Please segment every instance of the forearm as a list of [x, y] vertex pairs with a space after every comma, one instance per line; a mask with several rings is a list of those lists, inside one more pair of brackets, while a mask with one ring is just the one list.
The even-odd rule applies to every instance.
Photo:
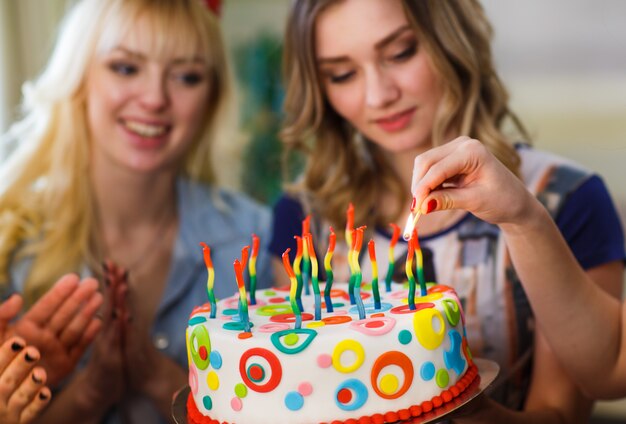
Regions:
[[[608, 387], [620, 385], [619, 380], [624, 381], [618, 374], [616, 368], [618, 363], [623, 331], [620, 302], [597, 287], [577, 262], [548, 213], [538, 203], [532, 207], [522, 223], [501, 225], [513, 263], [532, 305], [538, 324], [546, 336], [555, 353], [569, 372], [591, 393], [598, 394], [597, 390], [604, 391]], [[607, 385], [607, 378], [617, 382]], [[597, 375], [609, 376], [598, 380]], [[604, 336], [597, 337], [600, 330]]]
[[99, 396], [93, 388], [93, 380], [89, 379], [85, 371], [79, 371], [67, 386], [62, 390], [55, 394], [49, 406], [35, 423], [56, 424], [64, 424], [68, 423], [95, 424], [100, 423], [107, 410], [111, 407], [111, 403], [106, 401]]

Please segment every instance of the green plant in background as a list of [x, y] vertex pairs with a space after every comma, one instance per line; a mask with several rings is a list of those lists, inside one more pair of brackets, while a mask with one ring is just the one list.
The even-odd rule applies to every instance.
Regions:
[[282, 117], [282, 107], [284, 92], [281, 80], [281, 67], [282, 45], [279, 37], [271, 34], [261, 34], [254, 39], [235, 48], [234, 55], [236, 72], [241, 93], [241, 105], [242, 127], [251, 137], [243, 155], [242, 189], [256, 199], [267, 204], [273, 204], [281, 190], [281, 145], [278, 134]]

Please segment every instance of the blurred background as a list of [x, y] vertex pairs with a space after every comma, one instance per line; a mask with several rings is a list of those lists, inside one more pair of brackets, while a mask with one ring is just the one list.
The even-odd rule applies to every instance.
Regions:
[[[603, 176], [613, 196], [622, 219], [626, 223], [626, 3], [622, 0], [528, 0], [522, 1], [482, 0], [495, 29], [494, 51], [499, 70], [511, 93], [512, 105], [532, 134], [534, 145], [574, 159]], [[226, 185], [241, 188], [264, 202], [271, 203], [280, 189], [279, 146], [276, 134], [279, 127], [282, 92], [280, 81], [281, 36], [289, 0], [225, 0], [221, 17], [226, 40], [232, 54], [240, 87], [242, 136], [225, 142], [227, 160], [220, 159], [220, 176]], [[37, 75], [53, 45], [56, 25], [72, 0], [0, 0], [0, 132], [4, 132], [18, 114], [21, 83]], [[626, 401], [598, 402], [595, 423], [626, 422]]]

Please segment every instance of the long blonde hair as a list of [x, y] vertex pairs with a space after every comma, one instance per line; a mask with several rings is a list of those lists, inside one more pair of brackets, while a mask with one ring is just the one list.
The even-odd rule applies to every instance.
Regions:
[[[397, 220], [408, 194], [383, 151], [375, 144], [362, 138], [353, 127], [335, 112], [324, 97], [315, 57], [314, 31], [317, 18], [330, 5], [343, 0], [294, 0], [289, 13], [285, 38], [284, 73], [286, 79], [285, 118], [281, 137], [287, 148], [284, 158], [288, 163], [296, 152], [303, 152], [307, 159], [304, 172], [296, 183], [287, 186], [288, 191], [308, 197], [313, 210], [338, 228], [345, 227], [345, 212], [349, 201], [357, 205], [355, 221], [370, 226], [385, 226], [388, 222]], [[520, 136], [528, 140], [528, 135], [521, 123], [508, 106], [508, 95], [495, 70], [490, 47], [492, 29], [479, 2], [471, 0], [402, 0], [405, 13], [431, 58], [436, 72], [440, 74], [444, 87], [444, 92], [433, 128], [433, 146], [446, 142], [444, 135], [452, 128], [458, 129], [459, 133], [480, 139], [496, 157], [519, 176], [519, 157], [504, 132], [503, 125], [508, 120]], [[383, 216], [379, 203], [383, 193], [391, 193], [397, 202], [393, 216]]]
[[33, 255], [34, 262], [27, 278], [25, 294], [28, 302], [40, 297], [61, 274], [79, 270], [85, 265], [97, 268], [98, 262], [93, 245], [93, 233], [95, 226], [95, 213], [89, 180], [86, 176], [89, 165], [90, 138], [86, 120], [85, 77], [90, 62], [97, 54], [110, 48], [132, 29], [133, 24], [140, 17], [148, 22], [153, 42], [152, 48], [194, 54], [200, 50], [210, 62], [211, 86], [208, 113], [193, 145], [185, 157], [180, 172], [195, 180], [210, 183], [215, 180], [212, 149], [215, 140], [234, 133], [233, 128], [236, 124], [232, 77], [217, 19], [199, 0], [84, 0], [77, 3], [64, 19], [51, 57], [42, 73], [35, 81], [24, 85], [23, 118], [12, 126], [1, 142], [9, 154], [0, 167], [0, 286], [8, 284], [11, 261]]

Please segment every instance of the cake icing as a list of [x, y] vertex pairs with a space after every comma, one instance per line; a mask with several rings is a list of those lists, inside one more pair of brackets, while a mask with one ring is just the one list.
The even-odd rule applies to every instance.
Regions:
[[393, 284], [391, 292], [380, 292], [381, 307], [375, 308], [371, 288], [363, 285], [360, 295], [366, 315], [362, 320], [357, 305], [351, 305], [347, 284], [333, 284], [331, 294], [333, 312], [328, 312], [323, 302], [321, 320], [314, 321], [314, 294], [302, 295], [301, 328], [294, 328], [295, 317], [289, 299], [289, 291], [277, 289], [256, 291], [256, 305], [249, 305], [249, 332], [240, 318], [238, 295], [217, 302], [215, 318], [210, 318], [210, 304], [195, 309], [190, 316], [186, 333], [189, 362], [189, 381], [188, 418], [191, 423], [234, 423], [257, 424], [265, 423], [374, 422], [392, 422], [416, 417], [457, 397], [474, 379], [477, 374], [466, 340], [463, 312], [457, 296], [452, 288], [430, 283], [425, 296], [416, 296], [414, 309], [409, 308], [407, 285]]

